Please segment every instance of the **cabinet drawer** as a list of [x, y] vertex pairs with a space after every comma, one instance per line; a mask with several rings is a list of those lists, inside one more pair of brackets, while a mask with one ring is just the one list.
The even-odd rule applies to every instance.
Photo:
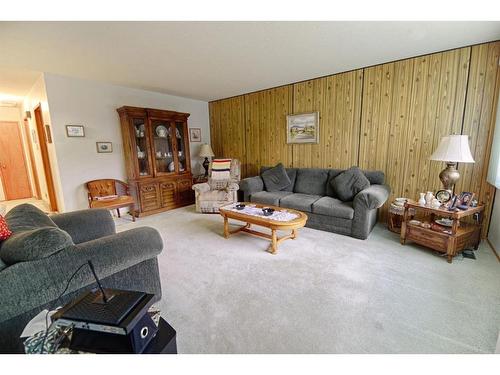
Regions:
[[139, 190], [141, 205], [142, 211], [147, 211], [156, 209], [160, 208], [160, 198], [158, 192], [158, 184], [141, 184]]
[[173, 182], [164, 182], [160, 184], [161, 206], [169, 209], [171, 208], [175, 208], [176, 206], [176, 184]]
[[177, 197], [180, 204], [186, 204], [194, 202], [194, 193], [192, 189], [192, 179], [183, 179], [178, 181], [177, 182]]
[[447, 235], [432, 231], [431, 230], [408, 224], [408, 226], [406, 238], [420, 244], [441, 252], [446, 252], [448, 243], [448, 236]]

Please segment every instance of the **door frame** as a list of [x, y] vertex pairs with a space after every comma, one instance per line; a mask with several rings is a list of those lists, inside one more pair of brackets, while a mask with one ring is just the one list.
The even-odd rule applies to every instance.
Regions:
[[32, 192], [35, 198], [40, 199], [42, 198], [38, 174], [35, 157], [34, 158], [33, 141], [30, 125], [27, 117], [23, 121], [26, 140], [28, 146], [28, 150], [31, 167], [31, 171], [33, 178], [34, 192], [32, 188]]
[[[34, 196], [33, 195], [33, 190], [29, 176], [29, 170], [26, 158], [25, 151], [25, 144], [24, 144], [19, 121], [1, 121], [4, 123], [8, 123], [15, 124], [17, 131], [17, 136], [20, 142], [22, 151], [22, 157], [26, 173], [26, 176], [28, 181], [28, 185], [30, 193], [30, 197]], [[4, 194], [4, 198], [6, 201], [11, 200], [18, 199], [8, 195], [8, 192], [5, 187], [5, 178], [2, 171], [0, 166], [0, 182], [2, 185], [2, 189]]]
[[58, 210], [57, 200], [56, 198], [54, 181], [50, 161], [49, 152], [48, 154], [47, 137], [43, 119], [41, 102], [34, 109], [34, 117], [40, 149], [45, 177], [47, 186], [49, 201], [51, 210], [57, 212]]

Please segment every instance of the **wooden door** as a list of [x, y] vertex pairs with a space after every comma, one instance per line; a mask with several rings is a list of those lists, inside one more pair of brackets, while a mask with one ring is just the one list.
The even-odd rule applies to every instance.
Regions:
[[140, 200], [141, 206], [141, 212], [145, 212], [157, 209], [161, 207], [160, 195], [159, 194], [159, 188], [157, 183], [141, 183], [139, 189]]
[[50, 205], [52, 211], [57, 212], [58, 210], [57, 201], [55, 191], [55, 187], [52, 174], [52, 170], [48, 151], [46, 130], [44, 124], [41, 107], [39, 104], [34, 110], [36, 126], [41, 154], [44, 171], [47, 187]]
[[28, 198], [32, 197], [28, 174], [19, 125], [17, 122], [0, 122], [0, 173], [2, 181], [6, 200], [10, 200]]
[[192, 189], [192, 179], [190, 178], [188, 179], [179, 179], [177, 182], [177, 198], [178, 204], [183, 205], [192, 203], [194, 200], [194, 192]]
[[177, 196], [176, 185], [174, 181], [160, 182], [161, 202], [161, 206], [168, 209], [177, 208]]
[[38, 176], [36, 165], [36, 161], [34, 156], [33, 145], [33, 141], [30, 127], [29, 123], [26, 118], [24, 121], [25, 138], [28, 145], [29, 154], [32, 173], [35, 190], [34, 192], [34, 197], [38, 199], [42, 199], [41, 191]]

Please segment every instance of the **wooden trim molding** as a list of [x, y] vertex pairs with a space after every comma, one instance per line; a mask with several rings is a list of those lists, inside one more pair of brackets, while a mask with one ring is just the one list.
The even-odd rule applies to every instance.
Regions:
[[486, 241], [488, 244], [490, 248], [496, 257], [499, 263], [500, 263], [500, 257], [498, 253], [489, 239], [486, 239]]

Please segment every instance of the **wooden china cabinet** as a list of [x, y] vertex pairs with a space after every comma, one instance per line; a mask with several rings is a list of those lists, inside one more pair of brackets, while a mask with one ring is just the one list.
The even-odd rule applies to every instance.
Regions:
[[192, 175], [191, 170], [187, 120], [190, 114], [164, 110], [125, 106], [117, 109], [120, 118], [127, 172], [130, 191], [136, 200], [135, 215], [141, 217], [194, 203], [194, 195], [192, 191]]

